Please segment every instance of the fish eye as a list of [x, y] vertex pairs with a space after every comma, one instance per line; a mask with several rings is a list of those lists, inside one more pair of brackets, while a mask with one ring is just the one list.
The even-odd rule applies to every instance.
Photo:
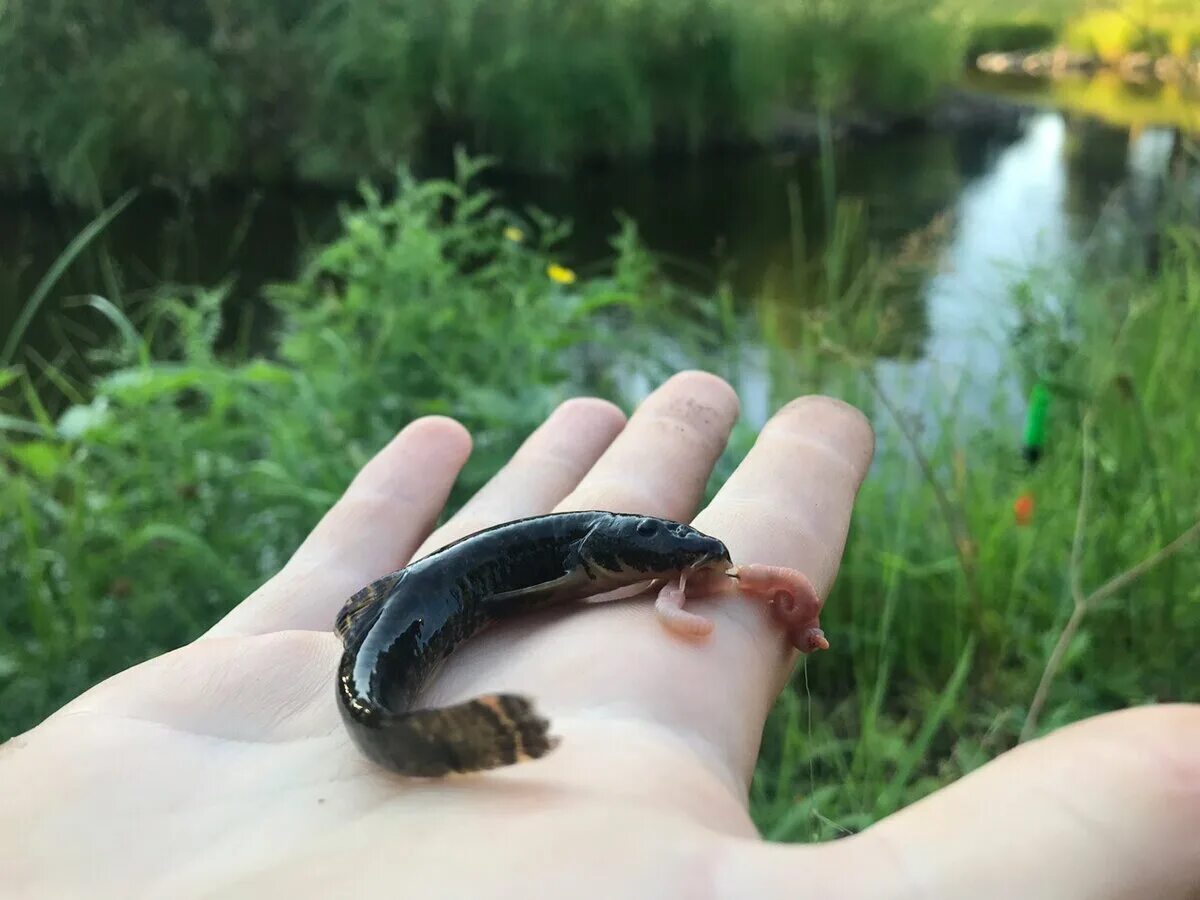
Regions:
[[644, 519], [636, 525], [636, 530], [639, 535], [650, 536], [656, 533], [658, 529], [657, 523], [648, 519]]

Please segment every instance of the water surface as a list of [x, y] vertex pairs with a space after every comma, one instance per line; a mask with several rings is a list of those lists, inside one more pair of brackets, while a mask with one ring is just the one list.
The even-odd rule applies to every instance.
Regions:
[[[575, 229], [563, 259], [584, 273], [610, 258], [618, 211], [635, 219], [643, 239], [674, 277], [701, 289], [711, 287], [719, 275], [731, 276], [737, 295], [788, 307], [818, 303], [795, 275], [796, 229], [809, 256], [822, 252], [828, 218], [826, 180], [832, 171], [838, 196], [862, 202], [869, 237], [889, 249], [923, 235], [935, 266], [913, 286], [895, 335], [880, 351], [878, 373], [910, 407], [920, 408], [933, 390], [955, 389], [968, 378], [1009, 384], [1008, 403], [998, 414], [1018, 415], [1022, 392], [1004, 350], [1018, 321], [1013, 289], [1041, 270], [1050, 274], [1043, 287], [1069, 296], [1067, 276], [1101, 223], [1117, 229], [1126, 244], [1152, 229], [1164, 178], [1183, 143], [1173, 125], [1114, 125], [1048, 108], [1036, 108], [1015, 120], [963, 131], [902, 134], [838, 147], [830, 171], [812, 154], [781, 154], [622, 166], [582, 173], [569, 179], [493, 177], [493, 184], [510, 205], [532, 204], [571, 221]], [[97, 244], [108, 253], [84, 252], [48, 299], [26, 338], [26, 359], [65, 359], [96, 342], [105, 325], [94, 313], [70, 306], [79, 296], [118, 290], [135, 311], [140, 291], [162, 282], [230, 284], [229, 339], [268, 339], [261, 302], [254, 300], [263, 284], [293, 275], [306, 245], [336, 234], [338, 205], [353, 201], [353, 194], [276, 188], [257, 194], [225, 189], [189, 199], [184, 205], [163, 196], [143, 196], [124, 212]], [[87, 220], [77, 212], [58, 208], [43, 197], [7, 197], [0, 208], [0, 333], [7, 333], [39, 278]], [[758, 423], [769, 413], [768, 388], [751, 345], [745, 348], [749, 364], [743, 385], [747, 414]]]

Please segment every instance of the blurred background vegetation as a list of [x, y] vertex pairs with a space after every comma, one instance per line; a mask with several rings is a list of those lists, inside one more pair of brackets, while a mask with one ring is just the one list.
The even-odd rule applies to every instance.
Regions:
[[384, 0], [378, 3], [212, 0], [206, 3], [121, 1], [100, 7], [85, 0], [19, 1], [9, 4], [0, 38], [5, 146], [10, 180], [39, 177], [68, 198], [87, 200], [128, 183], [158, 178], [197, 185], [228, 176], [344, 183], [387, 174], [400, 162], [462, 140], [515, 166], [544, 170], [665, 147], [686, 150], [760, 138], [778, 106], [822, 102], [893, 111], [921, 105], [958, 72], [961, 34], [948, 22], [921, 16], [915, 0], [876, 4], [769, 0], [751, 5], [723, 0], [516, 0]]
[[770, 717], [752, 797], [755, 820], [776, 840], [812, 840], [857, 830], [1031, 736], [1089, 714], [1144, 702], [1199, 699], [1200, 584], [1197, 396], [1200, 391], [1200, 19], [1190, 3], [801, 0], [424, 0], [299, 2], [10, 0], [0, 8], [0, 632], [0, 739], [22, 731], [104, 676], [191, 639], [276, 570], [365, 460], [414, 415], [456, 415], [476, 434], [476, 451], [451, 500], [454, 509], [559, 401], [579, 391], [602, 393], [630, 410], [653, 384], [685, 365], [717, 371], [739, 388], [745, 411], [711, 486], [733, 469], [772, 410], [801, 391], [830, 392], [864, 408], [880, 433], [877, 457], [858, 504], [845, 562], [824, 622], [835, 649], [806, 663]]

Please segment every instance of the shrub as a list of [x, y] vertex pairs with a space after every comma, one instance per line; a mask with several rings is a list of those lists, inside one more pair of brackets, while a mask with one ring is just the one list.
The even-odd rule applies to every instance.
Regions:
[[1058, 38], [1060, 26], [1048, 21], [1005, 21], [983, 22], [973, 25], [967, 44], [966, 57], [971, 61], [983, 54], [991, 52], [1025, 52], [1039, 50], [1052, 46]]
[[1069, 23], [1066, 32], [1066, 44], [1074, 49], [1091, 54], [1108, 63], [1115, 63], [1128, 54], [1142, 52], [1157, 56], [1165, 55], [1172, 41], [1171, 28], [1126, 11], [1103, 11], [1090, 14]]

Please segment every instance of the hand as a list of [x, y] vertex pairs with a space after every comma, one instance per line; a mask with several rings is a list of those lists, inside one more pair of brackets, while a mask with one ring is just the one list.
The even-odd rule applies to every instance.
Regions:
[[[590, 607], [513, 623], [462, 645], [430, 688], [427, 699], [436, 705], [499, 689], [528, 693], [564, 742], [543, 760], [445, 782], [409, 782], [379, 771], [360, 757], [343, 731], [334, 700], [333, 675], [340, 648], [330, 626], [343, 600], [361, 585], [463, 534], [500, 521], [557, 509], [604, 508], [690, 520], [738, 412], [736, 396], [724, 382], [697, 372], [668, 380], [630, 419], [600, 400], [565, 403], [450, 522], [429, 534], [471, 443], [455, 422], [435, 417], [410, 424], [363, 469], [283, 570], [200, 639], [100, 684], [0, 751], [0, 866], [7, 897], [163, 897], [222, 896], [878, 898], [900, 897], [1195, 898], [1200, 884], [1200, 719], [1196, 707], [1143, 708], [1090, 720], [1026, 745], [859, 835], [818, 847], [771, 845], [760, 841], [747, 814], [747, 791], [765, 718], [795, 661], [760, 603], [690, 601], [718, 624], [699, 645], [672, 635], [656, 620], [652, 602]], [[861, 414], [833, 400], [804, 397], [781, 410], [695, 525], [726, 540], [736, 561], [795, 566], [825, 595], [839, 566], [853, 501], [872, 454], [872, 432]]]

